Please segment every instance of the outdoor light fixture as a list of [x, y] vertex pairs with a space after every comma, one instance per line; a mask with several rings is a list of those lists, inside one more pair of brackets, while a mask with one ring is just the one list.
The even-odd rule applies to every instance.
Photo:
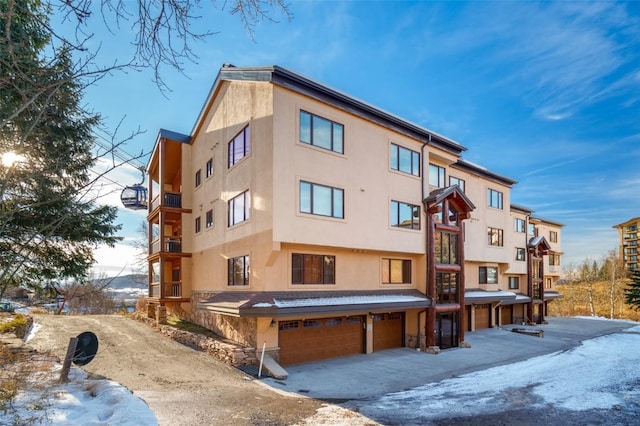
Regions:
[[274, 327], [276, 326], [276, 322], [273, 318], [270, 323], [270, 327]]

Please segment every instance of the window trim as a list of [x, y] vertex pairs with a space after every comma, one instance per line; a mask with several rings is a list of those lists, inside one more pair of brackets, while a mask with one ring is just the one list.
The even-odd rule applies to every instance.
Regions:
[[[300, 179], [298, 187], [298, 212], [302, 214], [344, 220], [345, 218], [345, 198], [344, 189], [327, 185], [312, 182]], [[330, 190], [330, 214], [324, 214], [316, 212], [314, 200], [314, 187], [322, 188], [326, 188]], [[309, 196], [308, 207], [305, 205], [303, 209], [303, 186], [309, 185]], [[339, 197], [340, 201], [339, 206], [336, 205], [336, 197]], [[340, 212], [337, 211], [339, 208]]]
[[[412, 277], [413, 272], [411, 259], [391, 258], [382, 258], [382, 274], [381, 280], [382, 284], [387, 285], [409, 285], [413, 284]], [[400, 261], [400, 270], [402, 277], [402, 282], [393, 281], [392, 276], [392, 263], [396, 263]]]
[[[299, 143], [342, 155], [344, 155], [345, 135], [345, 126], [342, 124], [328, 118], [310, 112], [303, 109], [299, 109], [298, 118], [298, 139]], [[318, 119], [330, 122], [330, 135], [331, 139], [329, 142], [330, 147], [328, 148], [318, 144], [314, 143], [314, 119]], [[309, 136], [308, 134], [309, 141], [304, 141], [302, 137], [302, 118], [303, 114], [309, 115]], [[336, 133], [336, 126], [341, 127], [341, 140], [339, 149], [335, 146], [338, 144], [334, 140]]]
[[[249, 190], [246, 190], [233, 197], [227, 201], [228, 217], [228, 227], [230, 228], [246, 222], [250, 220], [251, 214], [251, 199]], [[235, 207], [236, 200], [237, 200], [241, 197], [243, 197], [243, 216], [242, 220], [237, 221], [234, 214], [236, 210]]]
[[[421, 163], [420, 152], [411, 149], [395, 143], [390, 142], [389, 159], [389, 165], [391, 170], [417, 177], [421, 177]], [[408, 151], [410, 158], [410, 170], [404, 170], [401, 166], [401, 152]], [[417, 170], [413, 169], [417, 166]]]

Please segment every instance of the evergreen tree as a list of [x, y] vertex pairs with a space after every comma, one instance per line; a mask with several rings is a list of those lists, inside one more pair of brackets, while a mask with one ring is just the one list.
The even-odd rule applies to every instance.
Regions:
[[625, 299], [627, 304], [632, 305], [635, 309], [640, 310], [640, 270], [633, 270], [631, 273], [631, 281], [625, 290]]

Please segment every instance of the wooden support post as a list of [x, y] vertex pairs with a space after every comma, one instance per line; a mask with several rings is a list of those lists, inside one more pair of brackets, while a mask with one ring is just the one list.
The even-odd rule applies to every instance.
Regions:
[[64, 361], [59, 380], [61, 382], [68, 382], [68, 376], [73, 359], [75, 354], [78, 339], [79, 338], [75, 337], [70, 338], [70, 339], [66, 355]]

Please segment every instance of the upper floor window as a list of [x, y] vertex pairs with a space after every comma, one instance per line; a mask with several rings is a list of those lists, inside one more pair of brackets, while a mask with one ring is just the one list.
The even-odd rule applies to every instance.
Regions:
[[528, 226], [528, 233], [527, 231], [528, 236], [537, 236], [538, 231], [535, 225], [531, 223], [529, 223]]
[[454, 185], [458, 185], [458, 186], [463, 193], [465, 192], [465, 180], [461, 179], [451, 176], [449, 176], [449, 184], [450, 186]]
[[526, 232], [525, 231], [525, 220], [520, 218], [515, 218], [514, 221], [514, 228], [515, 232], [522, 233]]
[[208, 228], [212, 227], [214, 222], [213, 215], [213, 210], [210, 210], [206, 212], [205, 221], [205, 227]]
[[545, 289], [551, 289], [552, 287], [552, 282], [551, 278], [546, 278], [545, 281]]
[[560, 266], [560, 255], [558, 254], [550, 254], [549, 257], [549, 265], [552, 266]]
[[195, 220], [194, 225], [195, 229], [195, 233], [197, 233], [201, 232], [201, 217], [196, 217]]
[[416, 176], [420, 176], [420, 153], [400, 146], [392, 143], [390, 146], [390, 165], [391, 169], [407, 173]]
[[382, 259], [382, 282], [386, 284], [411, 284], [411, 260], [403, 259], [386, 259]]
[[228, 286], [245, 286], [249, 285], [250, 267], [249, 256], [245, 255], [228, 259]]
[[479, 284], [498, 284], [498, 272], [497, 267], [489, 266], [479, 266]]
[[250, 218], [250, 191], [245, 191], [228, 201], [228, 226], [230, 227], [237, 224], [245, 221]]
[[515, 276], [511, 276], [509, 277], [508, 278], [508, 288], [511, 289], [519, 289], [519, 277]]
[[525, 255], [525, 250], [526, 249], [517, 247], [516, 250], [516, 259], [514, 260], [520, 261], [524, 261], [526, 260]]
[[503, 193], [492, 189], [488, 189], [487, 194], [488, 206], [491, 207], [499, 209], [503, 209]]
[[501, 229], [496, 228], [488, 227], [488, 244], [492, 246], [503, 246], [503, 230]]
[[392, 200], [390, 206], [390, 216], [391, 226], [419, 230], [420, 228], [420, 208], [419, 206]]
[[558, 240], [558, 233], [555, 231], [550, 231], [549, 235], [550, 237], [550, 242], [557, 242]]
[[441, 264], [458, 264], [458, 235], [454, 233], [436, 231], [434, 240], [435, 262]]
[[228, 143], [228, 167], [230, 168], [250, 153], [250, 133], [249, 126], [247, 126], [237, 135]]
[[201, 185], [201, 169], [198, 169], [195, 174], [195, 187], [197, 187]]
[[429, 163], [429, 185], [441, 188], [446, 186], [445, 180], [446, 172], [444, 167], [439, 166]]
[[300, 123], [299, 134], [300, 142], [315, 146], [342, 154], [344, 141], [344, 127], [343, 125], [321, 117], [301, 110], [300, 113]]
[[300, 181], [300, 212], [343, 219], [344, 217], [344, 191], [341, 189], [322, 185], [303, 181]]
[[335, 284], [335, 256], [306, 254], [292, 254], [292, 284]]
[[207, 178], [213, 175], [213, 159], [211, 158], [207, 161], [205, 169], [205, 174], [206, 178]]
[[458, 274], [454, 272], [436, 272], [436, 303], [444, 304], [449, 303], [458, 303]]

